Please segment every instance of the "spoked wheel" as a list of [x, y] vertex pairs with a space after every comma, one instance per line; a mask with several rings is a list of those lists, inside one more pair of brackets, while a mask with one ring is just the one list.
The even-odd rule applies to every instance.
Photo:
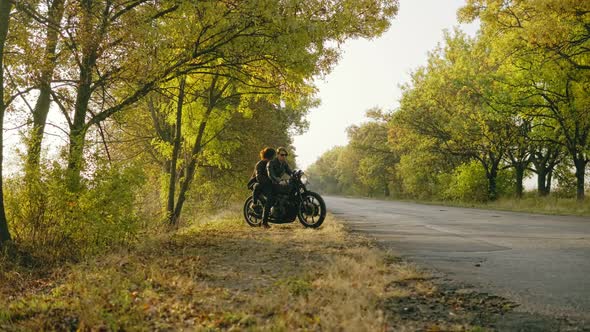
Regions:
[[249, 225], [253, 227], [257, 227], [261, 225], [262, 221], [262, 204], [260, 203], [256, 209], [254, 206], [253, 198], [251, 196], [246, 199], [243, 210], [245, 220]]
[[311, 228], [316, 228], [320, 227], [324, 220], [326, 216], [326, 206], [324, 201], [322, 197], [318, 194], [314, 192], [308, 192], [303, 195], [303, 200], [300, 204], [299, 208], [298, 217], [299, 221], [306, 227]]

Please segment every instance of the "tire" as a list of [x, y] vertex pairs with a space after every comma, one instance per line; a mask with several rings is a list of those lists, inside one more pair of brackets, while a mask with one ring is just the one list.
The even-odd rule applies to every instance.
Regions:
[[326, 210], [326, 205], [322, 197], [318, 194], [314, 192], [308, 192], [303, 195], [303, 202], [300, 203], [299, 210], [297, 216], [300, 222], [304, 227], [309, 228], [319, 228], [323, 223], [325, 219], [327, 211]]
[[246, 200], [244, 204], [243, 211], [244, 218], [248, 225], [252, 227], [257, 227], [261, 226], [262, 220], [262, 211], [258, 215], [254, 209], [252, 208], [253, 204], [253, 199], [250, 195]]

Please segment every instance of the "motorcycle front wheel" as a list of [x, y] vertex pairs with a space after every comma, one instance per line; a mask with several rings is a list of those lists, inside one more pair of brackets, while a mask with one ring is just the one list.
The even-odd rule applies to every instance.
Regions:
[[257, 227], [261, 225], [262, 221], [262, 207], [263, 206], [259, 205], [259, 211], [258, 211], [254, 208], [254, 204], [253, 199], [250, 195], [246, 200], [244, 204], [243, 211], [244, 216], [245, 220], [248, 224], [249, 225], [253, 227]]
[[302, 197], [302, 201], [299, 205], [298, 218], [302, 225], [308, 228], [317, 228], [321, 226], [325, 219], [327, 211], [326, 210], [326, 205], [322, 197], [318, 194], [314, 192], [306, 192]]

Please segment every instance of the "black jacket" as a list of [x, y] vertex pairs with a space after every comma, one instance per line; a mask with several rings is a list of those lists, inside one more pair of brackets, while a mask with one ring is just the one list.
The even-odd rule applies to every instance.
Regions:
[[267, 163], [267, 172], [268, 176], [273, 183], [279, 183], [281, 178], [285, 173], [291, 176], [292, 175], [292, 171], [289, 166], [287, 162], [282, 163], [276, 158]]
[[255, 172], [254, 176], [255, 176], [257, 182], [262, 184], [270, 182], [270, 180], [268, 176], [267, 167], [268, 161], [266, 160], [261, 160], [256, 164], [255, 168]]

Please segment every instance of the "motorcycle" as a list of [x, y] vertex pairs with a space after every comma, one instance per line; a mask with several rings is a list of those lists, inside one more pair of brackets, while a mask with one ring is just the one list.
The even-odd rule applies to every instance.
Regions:
[[[317, 228], [321, 226], [325, 219], [326, 215], [326, 206], [322, 197], [316, 193], [306, 189], [307, 180], [302, 170], [296, 170], [289, 180], [287, 188], [284, 192], [276, 193], [275, 202], [271, 209], [269, 222], [279, 224], [292, 223], [297, 218], [304, 227], [311, 228]], [[244, 204], [243, 211], [245, 220], [251, 227], [256, 227], [262, 225], [262, 208], [267, 198], [261, 195], [261, 202], [255, 207], [252, 196], [248, 197]]]

